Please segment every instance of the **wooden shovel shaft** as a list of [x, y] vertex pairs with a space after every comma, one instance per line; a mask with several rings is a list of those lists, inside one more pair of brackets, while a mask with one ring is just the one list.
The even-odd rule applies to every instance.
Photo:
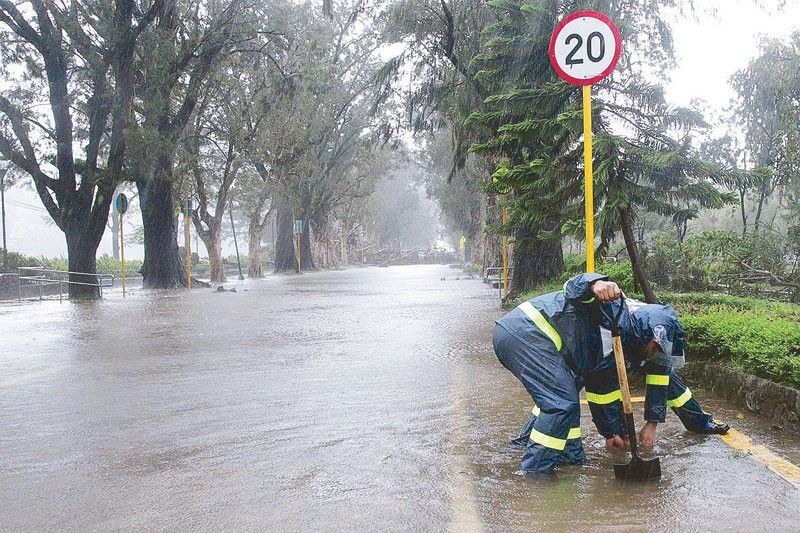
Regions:
[[621, 339], [619, 336], [614, 336], [612, 339], [616, 366], [622, 399], [624, 413], [632, 415], [633, 411], [630, 392], [625, 365]]

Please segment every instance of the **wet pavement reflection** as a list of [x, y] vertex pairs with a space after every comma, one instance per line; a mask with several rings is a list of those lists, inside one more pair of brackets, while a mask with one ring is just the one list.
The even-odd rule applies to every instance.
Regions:
[[[741, 456], [718, 438], [687, 435], [673, 415], [658, 433], [664, 479], [650, 485], [624, 485], [613, 480], [612, 457], [605, 451], [585, 408], [582, 420], [589, 465], [563, 468], [555, 482], [543, 483], [515, 475], [522, 452], [507, 443], [526, 417], [530, 402], [520, 384], [496, 361], [491, 348], [492, 322], [501, 315], [496, 292], [446, 265], [355, 269], [238, 283], [237, 293], [136, 291], [125, 300], [113, 293], [105, 301], [84, 303], [39, 302], [0, 308], [0, 530], [416, 531], [709, 530], [800, 530], [800, 491], [748, 457]], [[736, 420], [737, 410], [695, 391], [705, 406], [791, 460], [800, 460], [792, 435], [771, 435], [768, 425], [750, 419]]]

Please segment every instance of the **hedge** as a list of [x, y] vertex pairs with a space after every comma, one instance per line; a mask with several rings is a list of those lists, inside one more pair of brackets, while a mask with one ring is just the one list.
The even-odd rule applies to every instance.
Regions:
[[794, 386], [800, 386], [800, 306], [763, 300], [705, 293], [661, 294], [660, 299], [675, 306], [687, 335], [687, 359], [718, 361], [742, 371]]

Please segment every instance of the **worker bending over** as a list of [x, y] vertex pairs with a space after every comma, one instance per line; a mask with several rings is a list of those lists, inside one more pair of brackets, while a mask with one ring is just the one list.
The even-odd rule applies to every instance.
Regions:
[[[643, 447], [653, 447], [655, 442], [657, 424], [665, 421], [667, 406], [674, 411], [688, 431], [701, 434], [726, 434], [730, 428], [727, 424], [716, 423], [710, 414], [704, 412], [690, 390], [675, 371], [675, 367], [683, 366], [685, 335], [675, 312], [670, 306], [643, 303], [627, 298], [620, 321], [624, 353], [629, 371], [644, 373], [646, 386], [644, 416], [646, 422], [639, 436], [639, 441]], [[598, 430], [606, 439], [608, 447], [623, 447], [627, 431], [620, 400], [621, 396], [611, 342], [610, 331], [603, 329], [602, 334], [605, 356], [601, 363], [587, 375], [585, 382], [587, 402]], [[513, 443], [523, 445], [527, 442], [539, 410], [535, 405], [532, 415]], [[611, 306], [615, 308], [620, 304], [616, 302]]]
[[560, 460], [580, 464], [583, 460], [580, 423], [579, 387], [591, 370], [597, 367], [603, 359], [603, 348], [600, 330], [602, 316], [597, 301], [606, 305], [623, 295], [617, 284], [600, 274], [582, 274], [571, 279], [565, 284], [563, 292], [554, 292], [542, 295], [525, 302], [498, 320], [493, 335], [494, 350], [499, 360], [524, 386], [540, 412], [533, 423], [521, 466], [522, 472], [551, 476]]
[[[529, 435], [521, 466], [524, 473], [551, 475], [559, 463], [580, 464], [585, 460], [581, 440], [579, 391], [585, 385], [595, 422], [610, 446], [623, 446], [626, 435], [619, 406], [620, 390], [610, 373], [615, 371], [613, 358], [605, 358], [600, 328], [609, 326], [599, 306], [605, 306], [606, 315], [614, 316], [613, 302], [624, 295], [618, 286], [600, 274], [582, 274], [567, 281], [563, 290], [542, 295], [525, 302], [496, 322], [492, 341], [497, 358], [523, 385], [534, 401], [536, 415], [530, 422]], [[650, 371], [651, 396], [646, 408], [648, 423], [643, 432], [644, 444], [653, 446], [656, 423], [664, 421], [665, 405], [684, 408], [680, 419], [700, 431], [721, 433], [728, 430], [705, 415], [672, 369], [671, 358], [677, 346], [683, 351], [683, 330], [671, 309], [660, 306], [660, 310], [652, 309], [643, 311], [638, 318], [627, 312], [619, 322], [623, 342], [627, 343], [626, 364], [637, 368], [645, 364]], [[679, 396], [671, 393], [681, 390]]]

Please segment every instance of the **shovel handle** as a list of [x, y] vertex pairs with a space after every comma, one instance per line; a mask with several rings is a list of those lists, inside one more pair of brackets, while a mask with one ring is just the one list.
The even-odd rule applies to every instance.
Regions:
[[624, 358], [621, 339], [618, 335], [612, 338], [617, 373], [620, 386], [624, 414], [632, 414], [633, 412], [630, 392]]
[[616, 367], [621, 394], [624, 416], [627, 428], [631, 454], [634, 459], [638, 459], [638, 451], [636, 430], [633, 415], [633, 411], [628, 380], [619, 328], [619, 319], [625, 306], [624, 297], [621, 302], [620, 308], [616, 315], [612, 318], [601, 309], [602, 313], [611, 321], [612, 331], [612, 341]]
[[637, 438], [635, 425], [633, 417], [633, 412], [630, 392], [622, 347], [621, 338], [615, 335], [612, 339], [616, 366], [620, 387], [624, 416], [627, 429], [632, 458], [638, 458]]

